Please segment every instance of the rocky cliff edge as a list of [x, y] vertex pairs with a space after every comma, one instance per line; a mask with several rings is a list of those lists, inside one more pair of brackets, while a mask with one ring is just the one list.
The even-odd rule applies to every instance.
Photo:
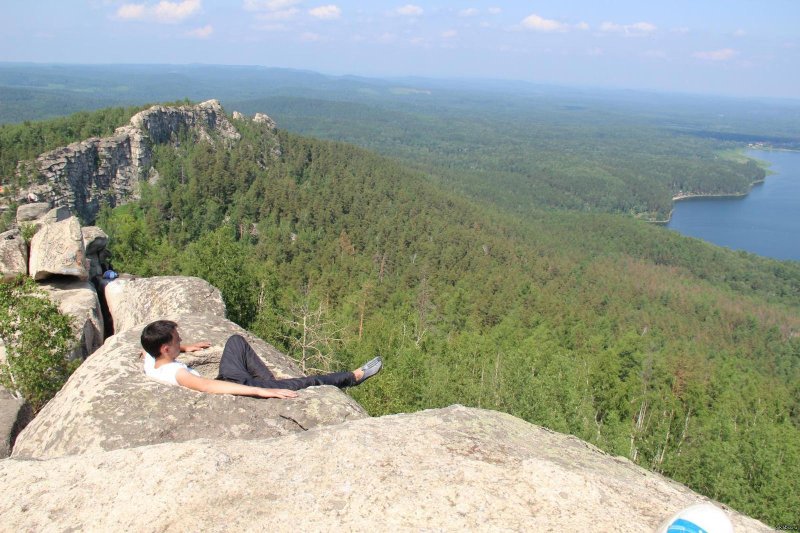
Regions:
[[[661, 521], [679, 509], [707, 500], [677, 483], [644, 470], [623, 459], [611, 457], [576, 438], [555, 433], [501, 413], [454, 406], [445, 409], [359, 420], [274, 438], [248, 440], [206, 439], [168, 443], [40, 461], [0, 460], [0, 510], [6, 530], [181, 531], [408, 531], [654, 531]], [[764, 524], [727, 510], [737, 531], [770, 531]]]
[[93, 222], [102, 205], [116, 206], [138, 198], [140, 181], [148, 177], [151, 166], [154, 145], [175, 141], [183, 133], [194, 133], [199, 139], [211, 142], [216, 138], [226, 143], [240, 139], [240, 134], [226, 116], [218, 100], [210, 100], [193, 106], [154, 106], [133, 116], [128, 126], [119, 127], [111, 137], [92, 138], [41, 154], [33, 161], [20, 162], [17, 173], [29, 176], [31, 184], [18, 192], [15, 202], [48, 202], [54, 206], [66, 206], [85, 222]]

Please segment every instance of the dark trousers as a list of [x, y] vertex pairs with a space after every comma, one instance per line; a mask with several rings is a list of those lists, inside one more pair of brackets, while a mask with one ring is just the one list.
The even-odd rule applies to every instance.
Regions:
[[324, 375], [282, 379], [277, 379], [256, 354], [247, 341], [241, 335], [233, 335], [226, 342], [220, 362], [218, 380], [222, 380], [252, 386], [266, 388], [298, 390], [313, 386], [324, 385], [331, 385], [341, 388], [352, 386], [357, 383], [353, 372], [339, 372]]

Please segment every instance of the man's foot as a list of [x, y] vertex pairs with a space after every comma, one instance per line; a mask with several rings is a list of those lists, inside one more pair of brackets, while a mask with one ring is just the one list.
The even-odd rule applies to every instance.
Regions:
[[376, 374], [382, 369], [382, 361], [381, 357], [375, 357], [353, 372], [356, 379], [356, 384], [360, 384]]

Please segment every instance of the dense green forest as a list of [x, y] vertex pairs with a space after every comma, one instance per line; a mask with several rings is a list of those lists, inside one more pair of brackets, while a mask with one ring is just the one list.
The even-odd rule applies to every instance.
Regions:
[[577, 210], [625, 213], [663, 221], [671, 211], [672, 197], [678, 193], [713, 194], [745, 192], [753, 182], [764, 178], [765, 172], [754, 162], [722, 157], [721, 153], [737, 146], [732, 143], [702, 138], [651, 125], [616, 109], [564, 105], [559, 101], [518, 98], [510, 104], [496, 98], [472, 104], [473, 97], [439, 106], [417, 105], [407, 109], [391, 109], [302, 98], [281, 97], [238, 103], [238, 107], [249, 114], [265, 108], [286, 128], [309, 135], [354, 143], [398, 158], [422, 171], [433, 172], [445, 183], [478, 199], [492, 201], [504, 210], [521, 213], [544, 206]]
[[293, 355], [308, 369], [347, 368], [378, 352], [386, 358], [386, 373], [353, 394], [374, 416], [459, 403], [502, 410], [556, 430], [571, 433], [771, 523], [793, 523], [798, 517], [800, 458], [800, 266], [717, 248], [631, 218], [598, 213], [538, 211], [524, 219], [482, 206], [431, 183], [424, 174], [353, 146], [278, 133], [282, 156], [268, 156], [275, 135], [248, 121], [236, 121], [244, 139], [228, 151], [192, 141], [157, 149], [158, 184], [145, 188], [141, 202], [105, 211], [98, 222], [111, 234], [116, 268], [143, 275], [180, 273], [201, 276], [222, 289], [231, 318]]

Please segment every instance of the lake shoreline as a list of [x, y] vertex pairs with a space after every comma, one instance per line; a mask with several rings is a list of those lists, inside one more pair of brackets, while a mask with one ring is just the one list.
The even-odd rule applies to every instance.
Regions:
[[[670, 211], [666, 219], [660, 219], [654, 220], [650, 218], [647, 222], [657, 225], [667, 226], [670, 222], [674, 211], [674, 203], [679, 201], [700, 198], [739, 198], [747, 196], [752, 190], [754, 186], [763, 184], [766, 180], [766, 177], [761, 179], [755, 180], [749, 184], [747, 191], [736, 193], [680, 193], [672, 197], [673, 207]], [[749, 145], [748, 150], [775, 151], [800, 152], [799, 150], [772, 148], [755, 148]], [[745, 157], [759, 161], [758, 159], [747, 156]], [[767, 175], [772, 174], [768, 170]]]
[[[739, 198], [747, 196], [751, 191], [754, 186], [763, 184], [766, 179], [758, 179], [760, 180], [753, 181], [746, 192], [734, 193], [681, 193], [672, 197], [673, 204], [676, 202], [686, 200], [710, 198]], [[668, 215], [666, 219], [654, 220], [648, 220], [649, 223], [660, 225], [667, 225], [671, 220], [674, 210], [674, 206]]]
[[747, 190], [729, 194], [694, 194], [682, 191], [672, 196], [673, 202], [668, 218], [659, 222], [667, 228], [683, 235], [696, 238], [735, 250], [741, 250], [779, 260], [800, 261], [800, 243], [796, 237], [800, 232], [800, 218], [796, 217], [800, 209], [800, 153], [786, 150], [756, 151], [747, 150], [747, 155], [751, 158], [771, 163], [772, 173], [763, 180], [756, 179]]

